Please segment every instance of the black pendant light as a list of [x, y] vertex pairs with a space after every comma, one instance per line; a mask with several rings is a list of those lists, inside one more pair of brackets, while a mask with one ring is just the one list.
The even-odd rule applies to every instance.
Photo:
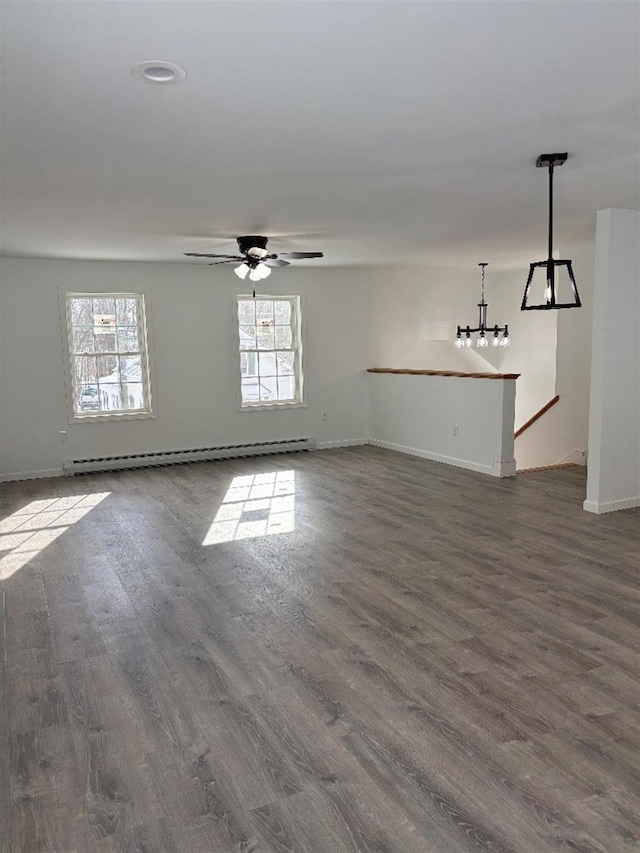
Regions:
[[492, 345], [506, 347], [510, 346], [510, 339], [507, 325], [502, 327], [497, 325], [487, 327], [487, 314], [488, 304], [485, 300], [485, 269], [488, 264], [484, 262], [479, 264], [482, 270], [481, 277], [481, 300], [478, 304], [479, 311], [478, 326], [473, 328], [469, 326], [457, 326], [457, 332], [454, 345], [459, 348], [472, 346], [471, 334], [479, 332], [476, 342], [476, 347], [483, 348], [489, 346], [488, 336], [492, 336]]
[[[541, 154], [536, 161], [536, 167], [541, 168], [547, 167], [549, 174], [549, 215], [548, 238], [548, 260], [531, 263], [528, 277], [521, 306], [521, 311], [534, 310], [546, 310], [572, 308], [580, 308], [581, 304], [572, 268], [572, 260], [554, 260], [553, 255], [553, 179], [554, 167], [562, 165], [567, 161], [568, 153]], [[563, 277], [571, 295], [570, 301], [563, 302], [559, 300], [559, 286]], [[542, 298], [538, 304], [534, 304], [532, 300], [532, 286], [541, 282]]]

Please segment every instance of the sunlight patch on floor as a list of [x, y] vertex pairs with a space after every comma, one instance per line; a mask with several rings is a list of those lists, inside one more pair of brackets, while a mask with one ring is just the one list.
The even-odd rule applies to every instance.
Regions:
[[295, 472], [291, 470], [261, 474], [235, 477], [232, 482], [203, 542], [203, 546], [292, 532], [295, 528]]
[[111, 494], [110, 492], [80, 495], [34, 501], [0, 521], [0, 579], [6, 579], [23, 567], [45, 548]]

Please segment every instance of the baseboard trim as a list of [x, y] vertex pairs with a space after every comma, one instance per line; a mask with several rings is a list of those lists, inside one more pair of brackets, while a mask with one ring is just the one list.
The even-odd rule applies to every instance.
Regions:
[[496, 477], [506, 477], [515, 476], [515, 459], [509, 460], [494, 460], [493, 465], [485, 465], [468, 460], [453, 457], [378, 439], [369, 439], [370, 445], [402, 453], [461, 468]]
[[[361, 438], [321, 442], [317, 442], [316, 449], [321, 450], [370, 445], [454, 466], [500, 478], [516, 476], [515, 460], [495, 460], [493, 465], [484, 465], [468, 460], [461, 459], [376, 439]], [[23, 472], [18, 472], [0, 475], [0, 482], [10, 482], [37, 479], [59, 477], [64, 476], [64, 469], [47, 469], [39, 471]], [[627, 507], [614, 507], [618, 509]]]
[[550, 470], [561, 469], [576, 467], [584, 467], [584, 465], [572, 462], [562, 462], [564, 463], [552, 464], [543, 466], [519, 469], [518, 468], [517, 474], [522, 474], [538, 472], [542, 472]]
[[600, 502], [585, 500], [582, 507], [585, 511], [597, 514], [603, 514], [620, 510], [635, 508], [640, 507], [640, 496], [633, 497]]
[[559, 459], [558, 465], [565, 463], [569, 463], [581, 466], [586, 468], [587, 462], [588, 452], [586, 448], [575, 448], [560, 460]]
[[499, 478], [504, 478], [515, 477], [517, 473], [516, 459], [514, 458], [499, 460], [494, 458], [493, 475]]
[[0, 482], [10, 482], [37, 479], [59, 477], [65, 476], [62, 468], [59, 469], [50, 469], [28, 472], [19, 472], [4, 474], [0, 475]]
[[322, 442], [317, 442], [316, 449], [319, 450], [357, 446], [368, 445], [371, 441], [367, 438], [360, 438], [358, 439], [352, 439], [332, 441]]

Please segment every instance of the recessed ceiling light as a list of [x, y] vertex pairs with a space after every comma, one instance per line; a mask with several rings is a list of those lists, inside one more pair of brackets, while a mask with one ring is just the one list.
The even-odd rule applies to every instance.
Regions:
[[139, 63], [132, 68], [132, 74], [136, 79], [155, 84], [160, 84], [165, 85], [178, 83], [186, 79], [187, 73], [182, 67], [174, 63], [164, 61], [152, 60]]

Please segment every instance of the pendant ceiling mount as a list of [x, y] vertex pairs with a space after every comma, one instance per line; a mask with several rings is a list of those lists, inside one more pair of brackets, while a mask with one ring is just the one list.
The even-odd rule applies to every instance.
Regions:
[[[549, 211], [548, 234], [548, 256], [546, 260], [531, 263], [520, 310], [549, 310], [582, 307], [572, 267], [571, 260], [558, 260], [553, 258], [553, 177], [555, 168], [564, 164], [568, 157], [568, 153], [541, 154], [536, 161], [536, 168], [547, 168], [549, 175]], [[536, 285], [540, 286], [541, 294], [538, 301], [536, 301]], [[567, 301], [562, 301], [561, 288], [563, 293], [567, 293]]]

